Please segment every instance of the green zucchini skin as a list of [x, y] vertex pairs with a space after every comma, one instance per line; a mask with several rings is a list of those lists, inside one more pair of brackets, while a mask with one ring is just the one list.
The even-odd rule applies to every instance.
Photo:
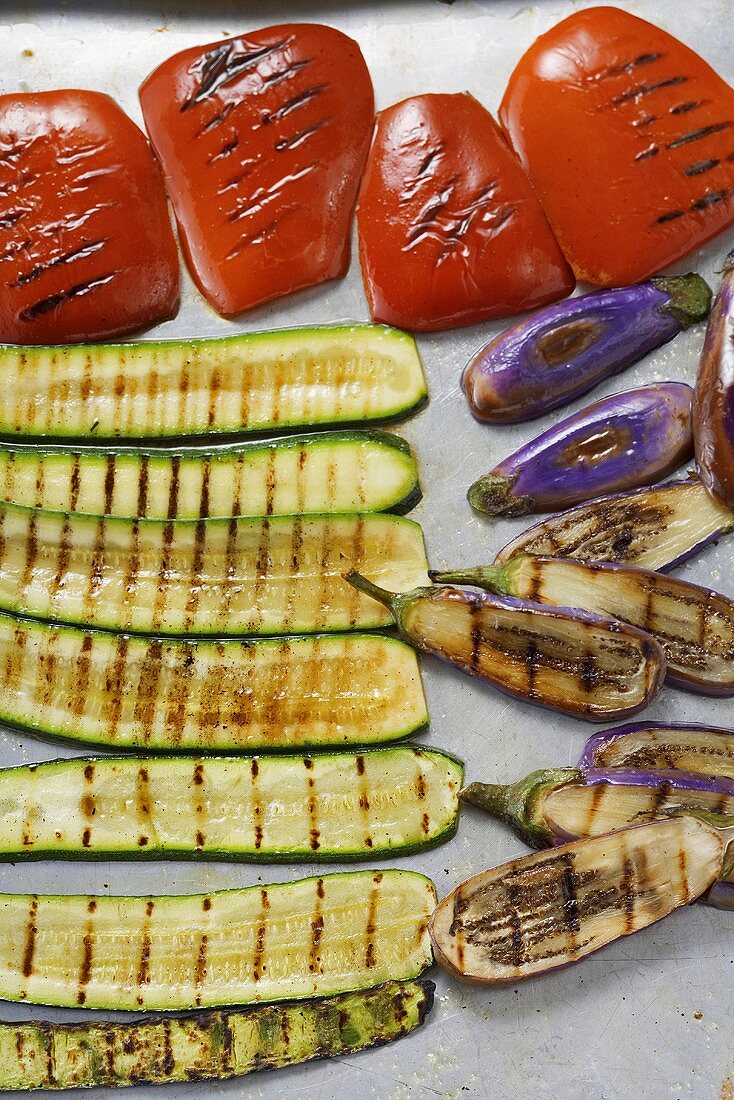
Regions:
[[363, 633], [249, 640], [216, 640], [143, 638], [69, 626], [47, 624], [0, 612], [0, 722], [48, 741], [147, 753], [241, 753], [303, 751], [307, 749], [377, 745], [405, 738], [422, 730], [429, 721], [416, 653], [397, 638]]
[[350, 871], [280, 883], [195, 895], [140, 897], [0, 894], [0, 999], [38, 1004], [106, 1009], [171, 1011], [307, 999], [369, 988], [385, 981], [415, 979], [433, 962], [428, 926], [437, 899], [433, 883], [423, 875], [387, 867], [384, 871]]
[[0, 1022], [0, 1090], [46, 1089], [51, 1090], [98, 1086], [106, 1087], [220, 1080], [243, 1076], [259, 1070], [280, 1068], [330, 1056], [342, 1056], [397, 1040], [421, 1026], [433, 1005], [435, 984], [422, 979], [403, 982], [387, 982], [373, 989], [290, 1005], [261, 1006], [244, 1012], [216, 1011], [185, 1016], [148, 1017], [133, 1023], [108, 1022], [76, 1024], [33, 1022], [16, 1024]]
[[263, 862], [333, 862], [406, 855], [436, 847], [455, 835], [458, 825], [458, 794], [463, 782], [463, 766], [455, 758], [435, 750], [409, 745], [354, 754], [236, 758], [227, 757], [78, 758], [0, 769], [0, 860], [48, 859], [131, 859], [190, 858]]
[[7, 436], [95, 440], [134, 439], [177, 439], [202, 435], [279, 431], [290, 428], [392, 421], [412, 413], [427, 400], [427, 386], [415, 341], [409, 334], [382, 326], [359, 324], [284, 330], [196, 340], [148, 341], [138, 343], [24, 347], [0, 344], [0, 433]]
[[423, 584], [427, 578], [426, 554], [421, 527], [409, 518], [373, 513], [167, 521], [126, 519], [46, 512], [0, 503], [0, 609], [48, 621], [83, 624], [127, 633], [199, 636], [249, 636], [332, 632], [390, 626], [391, 613], [376, 601], [355, 591], [342, 577], [350, 566], [396, 590]]
[[391, 433], [372, 431], [314, 433], [271, 440], [169, 448], [120, 446], [112, 447], [9, 443], [0, 446], [0, 500], [42, 510], [147, 519], [190, 519], [323, 513], [387, 511], [403, 515], [421, 500], [416, 460], [407, 442]]

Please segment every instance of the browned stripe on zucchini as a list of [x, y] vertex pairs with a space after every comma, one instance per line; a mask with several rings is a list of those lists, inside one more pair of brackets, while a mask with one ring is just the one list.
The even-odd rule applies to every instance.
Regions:
[[321, 972], [322, 968], [319, 952], [324, 925], [324, 919], [321, 910], [321, 902], [324, 896], [324, 884], [323, 879], [319, 878], [316, 884], [316, 901], [313, 907], [313, 916], [311, 921], [310, 930], [309, 969], [311, 973]]
[[264, 970], [263, 961], [265, 950], [265, 942], [267, 930], [267, 915], [270, 908], [270, 901], [268, 891], [265, 887], [260, 890], [261, 910], [261, 914], [255, 938], [255, 945], [253, 959], [253, 980], [257, 983], [262, 977]]
[[250, 768], [252, 792], [252, 798], [254, 826], [254, 846], [256, 850], [259, 850], [262, 844], [264, 834], [263, 823], [262, 825], [264, 810], [259, 788], [258, 778], [259, 774], [259, 764], [257, 758], [252, 758]]

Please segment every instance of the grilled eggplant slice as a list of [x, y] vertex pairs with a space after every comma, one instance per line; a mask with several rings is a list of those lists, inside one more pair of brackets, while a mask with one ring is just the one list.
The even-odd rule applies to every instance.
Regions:
[[517, 859], [469, 879], [440, 902], [431, 919], [431, 933], [437, 962], [460, 979], [484, 985], [504, 985], [548, 973], [580, 960], [617, 939], [642, 929], [701, 896], [723, 872], [726, 849], [726, 839], [718, 829], [696, 818], [683, 815], [579, 841]]
[[416, 462], [408, 444], [399, 437], [382, 431], [315, 434], [210, 447], [142, 448], [77, 448], [15, 444], [0, 445], [0, 500], [43, 510], [150, 519], [180, 519], [376, 511], [407, 512], [421, 499]]
[[434, 750], [405, 746], [369, 752], [277, 757], [77, 758], [0, 770], [0, 859], [47, 858], [188, 858], [320, 862], [406, 854], [436, 846], [454, 836], [458, 823], [458, 794], [464, 769], [455, 758]]
[[533, 526], [512, 540], [498, 552], [496, 560], [504, 562], [520, 551], [530, 554], [559, 556], [578, 560], [622, 562], [651, 569], [667, 571], [691, 557], [734, 528], [734, 513], [712, 497], [698, 480], [689, 479], [614, 495], [572, 508]]
[[696, 385], [693, 417], [694, 421], [697, 464], [701, 478], [706, 487], [729, 506], [734, 506], [734, 423], [731, 415], [734, 404], [734, 250], [724, 260], [723, 277], [708, 324]]
[[715, 727], [650, 722], [629, 724], [602, 731], [588, 739], [577, 766], [583, 770], [591, 768], [617, 768], [672, 769], [728, 778], [734, 781], [734, 731]]
[[291, 427], [388, 420], [407, 415], [427, 399], [426, 383], [414, 339], [407, 334], [381, 326], [345, 325], [266, 332], [197, 340], [149, 341], [142, 343], [57, 347], [0, 346], [0, 432], [8, 436], [80, 438], [90, 441], [110, 439], [158, 439], [284, 429]]
[[435, 901], [434, 885], [423, 875], [389, 868], [381, 871], [360, 871], [207, 894], [147, 897], [0, 894], [0, 997], [29, 1003], [125, 1010], [180, 1010], [325, 996], [418, 976], [432, 961], [428, 924]]
[[630, 713], [644, 707], [657, 694], [665, 671], [666, 659], [658, 643], [642, 631], [615, 621], [568, 608], [549, 609], [533, 603], [469, 592], [458, 588], [425, 587], [401, 594], [387, 592], [354, 572], [346, 577], [353, 585], [388, 606], [403, 637], [418, 649], [434, 654], [519, 699], [593, 721], [601, 721], [611, 713]]
[[129, 632], [199, 635], [260, 635], [344, 630], [388, 625], [392, 617], [374, 601], [359, 596], [343, 582], [342, 572], [350, 564], [398, 588], [409, 588], [426, 578], [426, 562], [421, 527], [408, 519], [382, 515], [338, 515], [195, 521], [128, 520], [44, 512], [0, 504], [0, 609], [58, 622], [79, 623]]
[[328, 1056], [342, 1056], [397, 1040], [421, 1026], [432, 1007], [435, 985], [427, 980], [385, 983], [376, 988], [293, 1005], [262, 1006], [244, 1012], [218, 1011], [185, 1016], [141, 1019], [135, 1023], [114, 1022], [59, 1024], [31, 1021], [24, 1023], [0, 1023], [0, 1090], [59, 1089], [224, 1080], [264, 1069], [276, 1069]]

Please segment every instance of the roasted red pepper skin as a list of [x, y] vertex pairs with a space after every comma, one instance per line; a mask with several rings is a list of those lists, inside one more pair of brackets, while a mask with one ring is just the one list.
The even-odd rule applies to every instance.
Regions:
[[175, 316], [178, 306], [179, 280], [178, 257], [160, 171], [145, 136], [110, 97], [93, 91], [61, 90], [48, 92], [0, 95], [0, 341], [9, 343], [50, 344], [94, 340], [127, 333]]
[[510, 78], [499, 112], [500, 121], [530, 176], [562, 248], [578, 278], [599, 286], [620, 286], [641, 281], [698, 248], [734, 222], [734, 91], [694, 52], [661, 29], [619, 8], [603, 6], [577, 12], [540, 37], [524, 54]]
[[348, 267], [350, 222], [362, 170], [373, 130], [374, 104], [370, 77], [357, 43], [339, 31], [315, 24], [293, 24], [272, 27], [175, 54], [150, 74], [139, 90], [145, 123], [164, 170], [189, 268], [200, 290], [218, 312], [229, 316], [289, 293], [343, 275]]
[[364, 283], [373, 320], [416, 331], [438, 330], [518, 313], [566, 296], [575, 283], [528, 179], [489, 112], [469, 94], [427, 94], [407, 99], [381, 112], [360, 195], [358, 210], [359, 247]]

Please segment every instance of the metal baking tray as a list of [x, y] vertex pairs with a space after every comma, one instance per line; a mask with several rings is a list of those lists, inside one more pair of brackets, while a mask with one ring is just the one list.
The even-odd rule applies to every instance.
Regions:
[[[362, 1054], [223, 1083], [169, 1086], [171, 1100], [208, 1096], [341, 1100], [489, 1097], [493, 1100], [555, 1097], [651, 1100], [734, 1096], [734, 915], [694, 906], [560, 974], [512, 988], [487, 990], [461, 985], [433, 971], [438, 986], [435, 1010], [422, 1030], [397, 1044]], [[328, 22], [358, 39], [371, 69], [379, 109], [414, 93], [469, 91], [494, 112], [514, 63], [536, 36], [585, 3], [568, 0], [457, 0], [453, 5], [405, 0], [335, 2], [186, 0], [62, 0], [58, 3], [4, 1], [0, 6], [0, 92], [82, 86], [108, 92], [139, 122], [137, 86], [153, 67], [180, 49], [276, 22], [303, 21]], [[472, 515], [464, 495], [470, 481], [568, 409], [530, 425], [493, 429], [473, 422], [459, 389], [460, 371], [471, 352], [502, 327], [488, 324], [419, 339], [432, 394], [429, 406], [399, 429], [418, 453], [425, 497], [412, 515], [422, 523], [433, 566], [480, 562], [523, 527], [523, 521], [489, 522]], [[424, 740], [463, 756], [469, 779], [513, 779], [535, 768], [573, 763], [592, 726], [506, 699], [490, 689], [426, 658], [423, 667], [432, 725]], [[285, 880], [310, 873], [311, 867], [168, 863], [34, 863], [0, 866], [2, 890], [118, 893], [189, 892]], [[200, 336], [271, 327], [368, 318], [355, 254], [348, 277], [260, 309], [238, 322], [224, 321], [208, 309], [185, 275], [182, 307], [176, 319], [159, 327], [154, 336]], [[616, 0], [617, 4], [662, 25], [697, 50], [726, 78], [734, 80], [734, 24], [730, 0]], [[506, 829], [467, 811], [456, 839], [434, 852], [394, 862], [432, 875], [441, 896], [474, 872], [521, 853], [524, 847]], [[594, 397], [653, 380], [693, 380], [703, 335], [701, 325], [594, 392]], [[734, 726], [734, 701], [702, 699], [666, 688], [645, 717]], [[734, 595], [732, 539], [710, 548], [679, 573]], [[0, 766], [74, 753], [0, 730]], [[714, 281], [717, 262], [734, 243], [731, 233], [679, 265], [680, 270], [695, 268]], [[1, 1018], [83, 1019], [84, 1012], [1, 1005]], [[144, 1100], [163, 1093], [142, 1086], [126, 1094]], [[109, 1089], [88, 1092], [93, 1100], [112, 1095]]]

